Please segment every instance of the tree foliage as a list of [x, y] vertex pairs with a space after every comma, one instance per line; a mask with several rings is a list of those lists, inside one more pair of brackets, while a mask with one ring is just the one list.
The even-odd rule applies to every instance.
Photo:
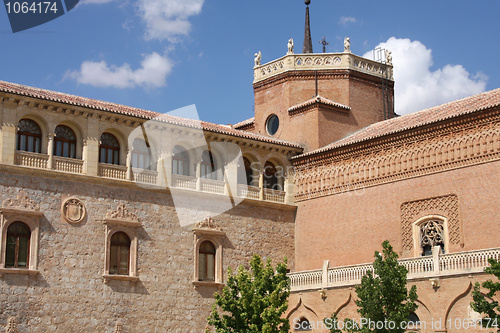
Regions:
[[[417, 297], [417, 293], [416, 286], [412, 286], [408, 292], [407, 286], [407, 269], [398, 263], [398, 256], [387, 240], [382, 243], [383, 251], [383, 256], [376, 250], [373, 271], [368, 271], [366, 275], [362, 277], [361, 284], [355, 288], [358, 298], [355, 302], [358, 307], [358, 312], [363, 320], [358, 322], [348, 319], [344, 321], [344, 327], [355, 327], [347, 330], [353, 332], [382, 332], [401, 333], [405, 331], [403, 322], [407, 322], [410, 313], [415, 311], [417, 307], [416, 301]], [[330, 332], [338, 332], [338, 328], [333, 327]], [[369, 323], [380, 324], [380, 326], [369, 325]], [[331, 318], [336, 318], [335, 313]], [[383, 327], [379, 328], [383, 322]], [[356, 322], [359, 326], [354, 325]]]
[[212, 311], [207, 322], [219, 333], [235, 332], [240, 333], [268, 333], [289, 332], [289, 321], [281, 317], [288, 307], [288, 299], [290, 292], [290, 286], [287, 274], [287, 261], [278, 264], [274, 270], [269, 258], [265, 264], [259, 256], [254, 255], [250, 262], [250, 271], [241, 266], [235, 276], [230, 268], [228, 272], [228, 281], [221, 294], [215, 293], [215, 302], [212, 307]]
[[[484, 327], [497, 329], [497, 332], [500, 332], [500, 307], [498, 301], [488, 301], [485, 296], [480, 291], [481, 286], [488, 290], [486, 296], [490, 298], [494, 297], [496, 293], [500, 291], [500, 282], [493, 282], [492, 280], [488, 280], [482, 284], [476, 283], [473, 292], [473, 301], [471, 306], [475, 311], [486, 315], [481, 321], [481, 323]], [[484, 271], [495, 276], [500, 280], [500, 261], [493, 259], [489, 259], [490, 267], [486, 267]]]

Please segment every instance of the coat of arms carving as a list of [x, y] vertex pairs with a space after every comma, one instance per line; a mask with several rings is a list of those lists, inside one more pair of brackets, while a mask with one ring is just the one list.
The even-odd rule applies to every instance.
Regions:
[[68, 198], [63, 202], [62, 209], [62, 215], [67, 222], [74, 223], [80, 223], [85, 217], [85, 208], [83, 204], [79, 199], [75, 198]]

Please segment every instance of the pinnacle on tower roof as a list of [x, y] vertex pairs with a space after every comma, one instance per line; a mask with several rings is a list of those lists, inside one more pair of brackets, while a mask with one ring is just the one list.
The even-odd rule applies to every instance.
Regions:
[[305, 30], [304, 39], [303, 49], [303, 53], [313, 53], [312, 42], [310, 28], [309, 7], [308, 7], [311, 1], [309, 0], [305, 0], [306, 8]]

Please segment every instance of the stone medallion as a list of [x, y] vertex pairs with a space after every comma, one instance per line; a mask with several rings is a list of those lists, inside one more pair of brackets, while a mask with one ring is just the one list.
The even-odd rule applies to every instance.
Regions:
[[65, 200], [62, 205], [62, 215], [64, 219], [68, 222], [73, 223], [78, 223], [82, 222], [85, 217], [86, 211], [84, 206], [81, 200], [72, 197]]

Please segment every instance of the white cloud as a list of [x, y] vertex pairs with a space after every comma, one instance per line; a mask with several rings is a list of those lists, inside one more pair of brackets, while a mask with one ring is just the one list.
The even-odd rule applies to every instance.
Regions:
[[[421, 42], [391, 37], [388, 41], [377, 46], [391, 51], [393, 56], [395, 87], [395, 111], [399, 114], [406, 114], [479, 93], [485, 90], [488, 78], [482, 72], [472, 75], [461, 65], [446, 65], [439, 69], [432, 71], [432, 50], [428, 49]], [[373, 58], [372, 52], [367, 52], [364, 57]]]
[[356, 18], [352, 17], [349, 17], [341, 16], [338, 23], [341, 25], [347, 25], [349, 23], [355, 23], [357, 22]]
[[146, 38], [161, 40], [167, 39], [171, 42], [177, 42], [180, 36], [185, 36], [190, 32], [191, 24], [188, 20], [189, 17], [197, 15], [201, 12], [204, 0], [138, 0], [138, 6], [140, 15], [146, 23]]
[[149, 88], [161, 87], [166, 85], [166, 78], [171, 71], [173, 65], [170, 59], [155, 52], [145, 56], [141, 63], [141, 67], [135, 70], [131, 69], [129, 64], [126, 63], [119, 67], [113, 65], [109, 66], [104, 60], [98, 62], [90, 61], [84, 61], [81, 66], [80, 71], [67, 72], [65, 77], [75, 79], [78, 83], [91, 85], [98, 87], [131, 88], [138, 86]]

